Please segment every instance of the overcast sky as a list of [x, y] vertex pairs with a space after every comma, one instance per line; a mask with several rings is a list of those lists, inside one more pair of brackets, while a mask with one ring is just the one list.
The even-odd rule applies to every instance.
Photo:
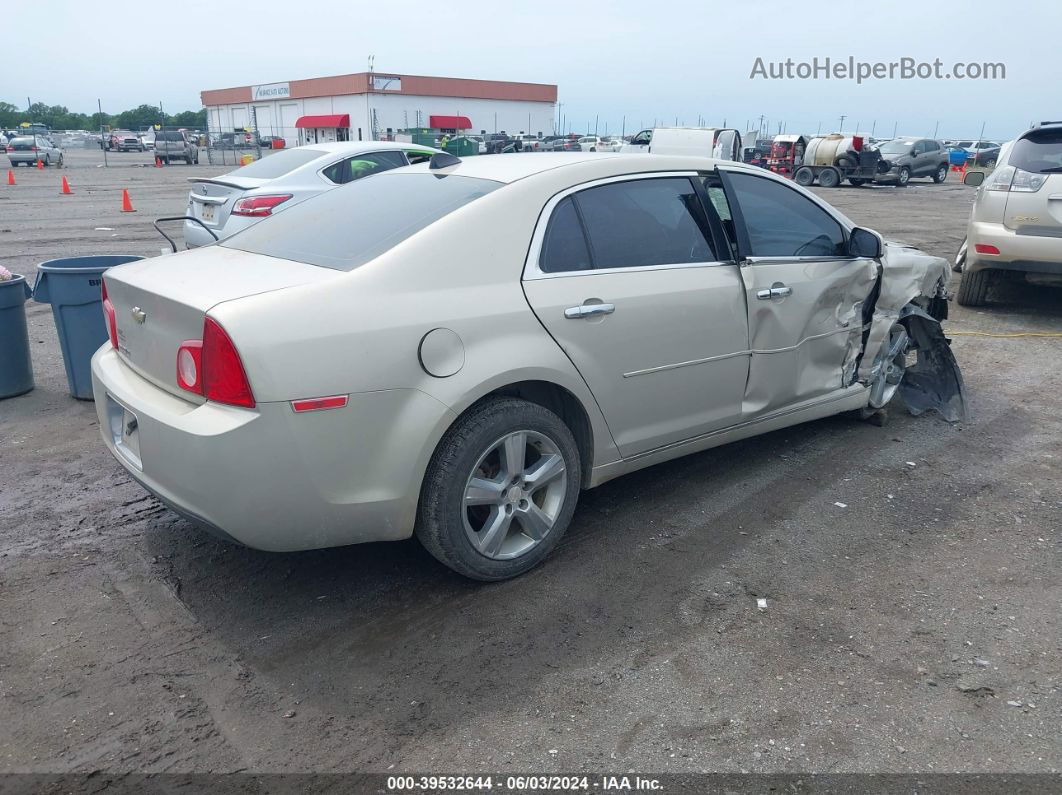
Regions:
[[[1029, 121], [1062, 118], [1062, 60], [1058, 57], [1062, 18], [1061, 0], [937, 2], [821, 2], [769, 0], [573, 0], [544, 0], [388, 3], [317, 0], [310, 2], [187, 0], [117, 4], [61, 0], [46, 3], [10, 2], [4, 5], [5, 56], [0, 74], [0, 99], [24, 108], [27, 98], [84, 112], [94, 112], [98, 96], [109, 113], [160, 101], [167, 112], [200, 108], [200, 90], [365, 71], [367, 56], [374, 53], [377, 72], [557, 83], [562, 113], [574, 129], [584, 131], [597, 120], [599, 131], [618, 132], [625, 116], [627, 131], [658, 123], [743, 126], [763, 115], [774, 133], [781, 121], [791, 133], [837, 130], [841, 114], [847, 116], [843, 129], [930, 135], [939, 121], [939, 137], [975, 137], [985, 123], [985, 137], [1003, 138], [1024, 130]], [[1007, 79], [986, 81], [949, 79], [848, 81], [832, 79], [750, 80], [757, 57], [766, 63], [852, 57], [862, 61], [941, 60], [947, 73], [955, 62], [1003, 62]]]

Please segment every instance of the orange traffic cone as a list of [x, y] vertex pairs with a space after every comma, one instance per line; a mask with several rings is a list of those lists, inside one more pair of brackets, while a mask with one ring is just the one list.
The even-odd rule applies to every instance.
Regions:
[[43, 170], [44, 168], [43, 162], [39, 157], [36, 163], [36, 168], [39, 170]]
[[71, 195], [72, 191], [69, 184], [66, 176], [62, 176], [61, 193], [63, 195]]
[[122, 198], [122, 212], [136, 212], [132, 205], [129, 194], [127, 189], [123, 189]]
[[14, 175], [13, 170], [9, 169], [7, 177], [7, 185], [15, 185], [16, 183]]
[[161, 168], [163, 164], [160, 157], [156, 155], [155, 160], [155, 167], [157, 168]]

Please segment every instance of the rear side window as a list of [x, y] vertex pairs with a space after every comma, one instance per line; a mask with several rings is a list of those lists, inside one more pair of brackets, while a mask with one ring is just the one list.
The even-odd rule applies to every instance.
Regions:
[[[578, 266], [582, 256], [573, 219], [581, 221], [591, 265], [595, 269], [603, 269], [708, 262], [717, 260], [710, 244], [706, 218], [691, 181], [685, 177], [666, 177], [612, 183], [583, 190], [558, 205], [548, 227], [540, 269], [546, 272], [586, 269]], [[561, 245], [564, 240], [565, 257], [555, 256], [555, 248]]]
[[749, 239], [750, 255], [756, 257], [845, 256], [845, 236], [842, 226], [825, 210], [792, 188], [773, 180], [748, 174], [731, 172], [729, 176], [735, 199], [740, 210]]
[[540, 269], [544, 272], [550, 273], [587, 270], [591, 268], [591, 261], [584, 233], [572, 198], [568, 197], [559, 203], [554, 211], [545, 235], [540, 263]]
[[273, 179], [278, 178], [326, 154], [326, 151], [309, 148], [295, 148], [280, 151], [264, 156], [248, 165], [229, 172], [229, 176], [237, 176], [261, 179]]
[[369, 175], [394, 168], [403, 166], [407, 164], [403, 154], [397, 151], [367, 153], [344, 159], [322, 170], [322, 174], [333, 183], [340, 184], [345, 184]]
[[222, 246], [348, 272], [379, 256], [436, 221], [500, 187], [499, 182], [452, 175], [440, 178], [436, 174], [396, 172], [383, 174], [373, 179], [358, 180], [310, 199], [267, 219], [223, 241]]
[[1062, 173], [1062, 130], [1037, 130], [1016, 141], [1009, 156], [1008, 164], [1032, 173]]

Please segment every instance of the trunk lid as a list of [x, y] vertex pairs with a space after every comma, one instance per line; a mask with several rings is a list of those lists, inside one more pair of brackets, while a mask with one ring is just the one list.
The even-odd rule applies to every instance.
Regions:
[[225, 176], [211, 179], [205, 178], [193, 178], [189, 180], [192, 184], [189, 196], [188, 213], [210, 227], [216, 229], [223, 227], [228, 219], [234, 205], [247, 191], [268, 183], [271, 180], [245, 177]]
[[[165, 390], [190, 401], [203, 402], [201, 398], [178, 388], [176, 381], [176, 353], [183, 341], [202, 339], [204, 318], [209, 310], [220, 303], [258, 294], [336, 278], [340, 273], [329, 269], [212, 245], [207, 248], [144, 260], [110, 269], [105, 275], [108, 297], [115, 308], [120, 356], [124, 362], [142, 376]], [[239, 349], [240, 339], [233, 339]]]
[[1048, 174], [1044, 183], [1036, 192], [1027, 192], [1011, 191], [1006, 194], [1006, 208], [1004, 214], [1005, 226], [1020, 235], [1055, 237], [1062, 237], [1062, 174]]

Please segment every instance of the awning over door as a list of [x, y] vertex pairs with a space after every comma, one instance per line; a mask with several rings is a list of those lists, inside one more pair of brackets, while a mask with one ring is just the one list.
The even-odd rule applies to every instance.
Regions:
[[348, 128], [350, 124], [349, 114], [343, 114], [341, 115], [329, 115], [307, 116], [300, 117], [295, 124], [296, 128], [308, 129], [323, 128]]
[[429, 116], [429, 124], [431, 129], [471, 129], [472, 125], [469, 117], [457, 116], [433, 116]]

